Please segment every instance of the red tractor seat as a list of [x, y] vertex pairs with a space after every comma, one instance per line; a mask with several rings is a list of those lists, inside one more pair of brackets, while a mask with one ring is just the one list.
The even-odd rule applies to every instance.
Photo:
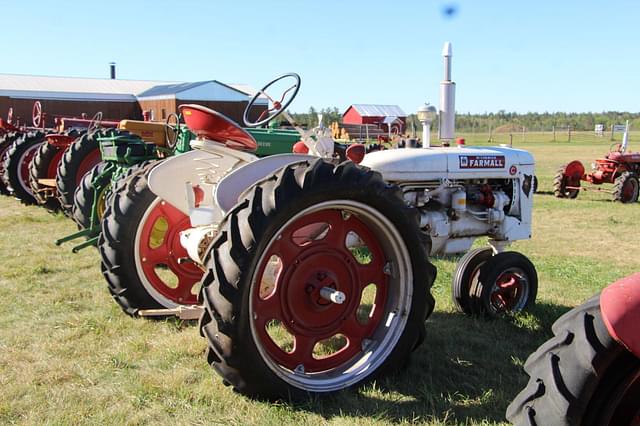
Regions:
[[253, 136], [224, 115], [204, 106], [192, 104], [184, 104], [179, 106], [179, 110], [182, 115], [187, 126], [197, 137], [208, 139], [225, 144], [230, 148], [245, 151], [255, 151], [257, 148], [257, 143]]

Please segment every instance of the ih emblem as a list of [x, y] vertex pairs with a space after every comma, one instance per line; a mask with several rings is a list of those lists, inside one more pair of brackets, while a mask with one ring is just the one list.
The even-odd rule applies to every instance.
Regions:
[[505, 156], [487, 155], [472, 156], [470, 155], [464, 155], [459, 157], [459, 164], [461, 169], [477, 169], [500, 168], [505, 168]]

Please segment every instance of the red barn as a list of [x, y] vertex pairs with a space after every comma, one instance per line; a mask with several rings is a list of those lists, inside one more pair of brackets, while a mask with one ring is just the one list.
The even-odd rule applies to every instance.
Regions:
[[396, 105], [382, 105], [360, 104], [352, 104], [345, 112], [342, 117], [344, 124], [355, 124], [359, 125], [366, 124], [373, 124], [388, 132], [389, 130], [393, 133], [403, 133], [406, 127], [406, 115], [400, 107]]

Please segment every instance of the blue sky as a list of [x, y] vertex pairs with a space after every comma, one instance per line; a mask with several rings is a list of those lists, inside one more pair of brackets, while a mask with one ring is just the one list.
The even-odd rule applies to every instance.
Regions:
[[576, 1], [438, 1], [333, 1], [254, 0], [226, 1], [113, 1], [98, 3], [63, 1], [1, 1], [3, 50], [0, 73], [93, 77], [108, 77], [108, 62], [117, 61], [118, 78], [135, 79], [194, 81], [215, 79], [229, 83], [243, 83], [258, 87], [281, 73], [295, 71], [303, 78], [300, 92], [290, 109], [295, 112], [304, 112], [311, 106], [345, 108], [352, 103], [398, 104], [409, 114], [425, 101], [437, 104], [442, 68], [441, 48], [445, 40], [453, 43], [453, 79], [457, 84], [456, 108], [458, 112], [535, 111], [558, 111], [575, 112], [614, 110], [639, 112], [640, 104], [640, 1], [610, 0], [606, 2]]

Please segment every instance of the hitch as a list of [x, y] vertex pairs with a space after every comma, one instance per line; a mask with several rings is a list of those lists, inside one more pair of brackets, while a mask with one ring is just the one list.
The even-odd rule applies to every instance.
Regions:
[[190, 306], [180, 306], [175, 308], [157, 309], [145, 309], [137, 311], [137, 315], [141, 317], [161, 317], [174, 316], [182, 320], [198, 320], [205, 308], [201, 305], [192, 305]]

